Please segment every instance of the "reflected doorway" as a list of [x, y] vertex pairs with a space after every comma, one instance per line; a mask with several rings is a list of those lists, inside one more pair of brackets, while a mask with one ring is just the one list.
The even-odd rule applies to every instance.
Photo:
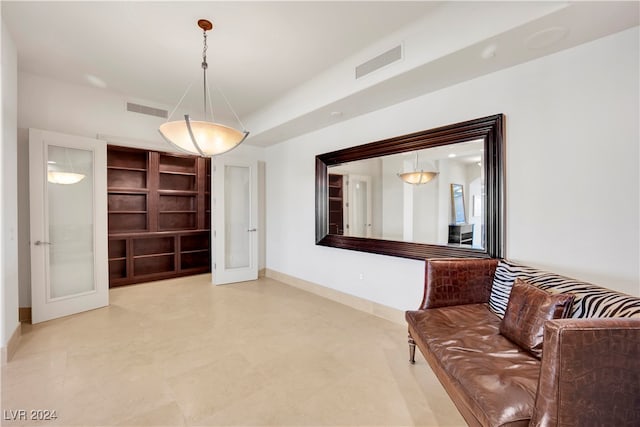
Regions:
[[372, 237], [372, 194], [371, 177], [362, 175], [347, 175], [348, 188], [347, 211], [348, 222], [346, 227], [347, 235], [355, 237]]

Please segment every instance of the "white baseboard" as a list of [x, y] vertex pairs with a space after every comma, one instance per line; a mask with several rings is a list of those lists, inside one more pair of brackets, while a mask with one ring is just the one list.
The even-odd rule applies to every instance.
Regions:
[[310, 282], [270, 269], [265, 269], [265, 276], [281, 282], [288, 285], [314, 294], [322, 297], [390, 321], [397, 324], [406, 325], [403, 311], [380, 304], [355, 296], [351, 295], [317, 284]]
[[6, 365], [12, 358], [17, 350], [21, 335], [21, 324], [18, 324], [7, 343], [7, 347], [2, 347], [0, 357], [2, 366]]

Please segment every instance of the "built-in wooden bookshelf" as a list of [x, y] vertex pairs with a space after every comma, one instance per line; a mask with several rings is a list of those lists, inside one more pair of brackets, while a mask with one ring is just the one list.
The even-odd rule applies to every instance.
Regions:
[[210, 159], [192, 156], [156, 152], [113, 146], [109, 146], [107, 155], [109, 255], [109, 271], [110, 287], [194, 274], [209, 272], [211, 266], [210, 249], [211, 199], [210, 190], [211, 170]]
[[328, 174], [329, 182], [328, 188], [329, 190], [329, 227], [328, 232], [331, 234], [343, 235], [344, 233], [343, 205], [344, 195], [343, 193], [344, 189], [344, 179], [343, 175], [337, 174]]

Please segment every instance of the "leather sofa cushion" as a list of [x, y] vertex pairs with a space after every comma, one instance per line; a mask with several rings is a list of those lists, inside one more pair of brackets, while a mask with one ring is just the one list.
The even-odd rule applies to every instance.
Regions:
[[500, 324], [500, 333], [539, 359], [542, 357], [543, 345], [544, 323], [548, 320], [565, 318], [569, 316], [574, 298], [574, 294], [551, 294], [528, 283], [517, 277], [512, 288], [505, 314]]
[[406, 317], [413, 337], [423, 351], [431, 352], [440, 369], [446, 373], [453, 387], [460, 392], [456, 398], [461, 399], [481, 424], [487, 426], [526, 425], [531, 417], [534, 405], [541, 362], [499, 333], [500, 318], [490, 311], [486, 304], [472, 304], [407, 312]]

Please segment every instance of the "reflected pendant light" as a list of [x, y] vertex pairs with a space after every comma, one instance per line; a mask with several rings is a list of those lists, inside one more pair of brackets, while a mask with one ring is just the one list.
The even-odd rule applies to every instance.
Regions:
[[77, 173], [56, 171], [48, 171], [47, 178], [48, 182], [57, 184], [61, 184], [68, 185], [77, 183], [84, 179], [86, 175]]
[[410, 172], [400, 173], [397, 174], [400, 179], [406, 183], [414, 185], [419, 185], [424, 184], [428, 182], [439, 174], [436, 172], [426, 172], [422, 170], [418, 171], [418, 153], [416, 150], [416, 156], [414, 168], [414, 171]]
[[243, 130], [242, 131], [211, 121], [206, 121], [207, 111], [207, 96], [208, 92], [207, 79], [207, 70], [208, 66], [206, 57], [207, 47], [207, 31], [212, 30], [214, 25], [210, 21], [202, 19], [198, 21], [198, 25], [203, 31], [203, 53], [202, 57], [203, 83], [204, 121], [192, 120], [188, 114], [184, 114], [184, 120], [170, 121], [171, 117], [186, 95], [188, 88], [182, 98], [165, 123], [159, 127], [159, 132], [163, 138], [176, 147], [183, 151], [202, 156], [213, 156], [224, 153], [234, 148], [244, 141], [250, 133], [243, 129], [245, 128], [223, 93], [224, 100]]
[[69, 156], [68, 148], [63, 148], [64, 152], [64, 156], [62, 160], [64, 160], [62, 167], [55, 161], [49, 159], [47, 166], [47, 182], [55, 184], [70, 185], [78, 183], [85, 178], [85, 174], [76, 172], [74, 168], [73, 162]]

